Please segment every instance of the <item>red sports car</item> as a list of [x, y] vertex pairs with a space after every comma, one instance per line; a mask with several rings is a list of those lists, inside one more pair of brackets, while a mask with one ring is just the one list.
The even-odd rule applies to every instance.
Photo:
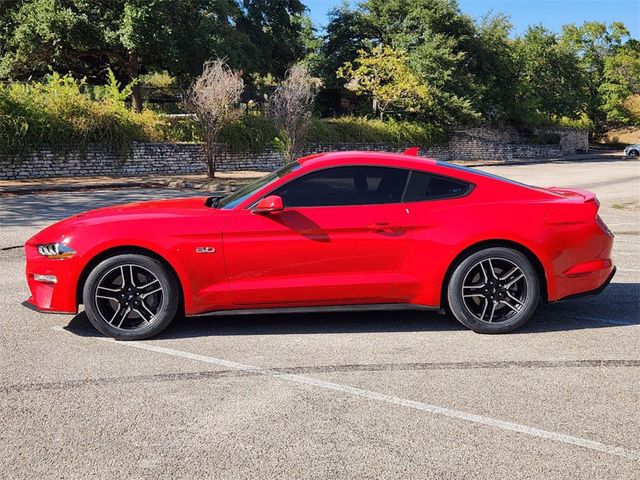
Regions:
[[188, 316], [253, 312], [405, 309], [448, 310], [464, 325], [479, 333], [505, 333], [521, 326], [531, 317], [540, 301], [551, 302], [601, 291], [616, 272], [611, 260], [613, 235], [597, 214], [599, 205], [593, 193], [577, 189], [533, 187], [460, 166], [415, 156], [415, 150], [401, 154], [361, 152], [326, 153], [305, 157], [224, 198], [196, 198], [143, 202], [98, 209], [66, 219], [43, 230], [26, 242], [27, 279], [32, 295], [28, 303], [41, 311], [75, 313], [82, 303], [92, 324], [103, 334], [120, 339], [144, 339], [160, 333], [178, 314]]

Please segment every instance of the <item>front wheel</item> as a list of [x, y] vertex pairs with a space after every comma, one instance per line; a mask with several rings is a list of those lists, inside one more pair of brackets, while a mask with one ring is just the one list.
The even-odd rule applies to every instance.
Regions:
[[517, 329], [530, 319], [538, 305], [540, 292], [539, 280], [536, 271], [528, 258], [519, 251], [502, 247], [493, 247], [474, 252], [457, 265], [452, 275], [447, 288], [447, 297], [450, 310], [457, 320], [474, 331], [480, 333], [504, 333]]
[[90, 273], [85, 283], [83, 291], [83, 301], [88, 318], [95, 328], [105, 335], [121, 340], [136, 340], [149, 338], [158, 334], [168, 326], [176, 315], [180, 299], [178, 283], [173, 273], [159, 260], [139, 254], [124, 254], [111, 257], [98, 264]]

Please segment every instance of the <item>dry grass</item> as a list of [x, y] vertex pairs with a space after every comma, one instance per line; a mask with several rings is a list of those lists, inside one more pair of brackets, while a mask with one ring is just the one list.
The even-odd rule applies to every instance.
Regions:
[[620, 144], [636, 144], [640, 143], [640, 127], [636, 126], [631, 126], [629, 127], [622, 127], [609, 130], [604, 136], [603, 139], [605, 143]]

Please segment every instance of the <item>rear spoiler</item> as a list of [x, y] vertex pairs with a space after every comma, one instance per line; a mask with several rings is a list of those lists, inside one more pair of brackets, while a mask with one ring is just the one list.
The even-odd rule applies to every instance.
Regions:
[[545, 216], [545, 223], [553, 225], [565, 225], [576, 224], [595, 221], [600, 204], [594, 193], [583, 189], [550, 187], [543, 189], [562, 198], [561, 201], [550, 204]]
[[597, 201], [595, 193], [587, 190], [576, 188], [569, 188], [549, 187], [544, 189], [553, 193], [566, 198], [581, 198], [583, 203], [595, 201], [599, 204], [599, 202]]

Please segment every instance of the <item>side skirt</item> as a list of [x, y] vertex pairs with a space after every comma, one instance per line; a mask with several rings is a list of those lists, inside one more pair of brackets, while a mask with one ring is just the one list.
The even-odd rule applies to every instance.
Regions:
[[425, 306], [400, 303], [393, 303], [391, 304], [374, 304], [352, 305], [315, 306], [303, 307], [277, 307], [253, 309], [219, 310], [191, 315], [186, 316], [191, 317], [218, 316], [235, 315], [275, 314], [300, 313], [319, 313], [342, 312], [379, 311], [400, 311], [404, 310], [425, 311], [439, 311], [440, 307]]

